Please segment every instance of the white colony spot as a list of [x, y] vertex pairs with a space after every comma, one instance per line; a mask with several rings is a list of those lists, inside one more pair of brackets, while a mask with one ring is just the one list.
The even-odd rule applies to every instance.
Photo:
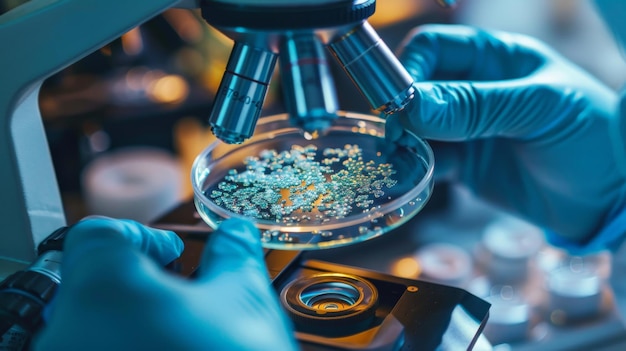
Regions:
[[261, 241], [264, 242], [271, 242], [272, 240], [272, 236], [270, 232], [268, 231], [264, 231], [261, 236]]
[[283, 233], [278, 236], [278, 241], [285, 242], [293, 242], [294, 240], [294, 238], [288, 233]]
[[[207, 190], [206, 194], [218, 205], [232, 212], [259, 219], [269, 220], [285, 224], [327, 223], [332, 219], [340, 219], [350, 215], [353, 211], [368, 212], [377, 199], [385, 196], [384, 188], [391, 188], [398, 182], [390, 177], [396, 173], [390, 163], [377, 163], [372, 160], [364, 161], [362, 150], [356, 145], [347, 144], [342, 148], [327, 148], [319, 152], [316, 146], [312, 145], [303, 146], [295, 145], [289, 150], [278, 152], [274, 150], [263, 150], [256, 156], [245, 157], [243, 170], [231, 169], [217, 187]], [[277, 240], [290, 242], [291, 236], [266, 231], [261, 239], [270, 240], [279, 236]], [[320, 236], [329, 236], [333, 233], [322, 232]]]

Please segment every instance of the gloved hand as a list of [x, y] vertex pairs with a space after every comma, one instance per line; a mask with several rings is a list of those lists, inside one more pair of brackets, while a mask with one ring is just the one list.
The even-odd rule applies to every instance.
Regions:
[[401, 46], [399, 58], [418, 83], [416, 97], [405, 110], [389, 118], [386, 131], [388, 139], [402, 141], [403, 127], [426, 139], [446, 142], [435, 144], [436, 175], [450, 178], [464, 184], [478, 196], [547, 229], [549, 238], [560, 245], [589, 245], [593, 246], [616, 245], [625, 229], [611, 224], [617, 220], [626, 224], [626, 146], [626, 123], [617, 112], [617, 94], [543, 44], [526, 36], [496, 32], [489, 32], [463, 26], [429, 25], [410, 33]]
[[34, 350], [281, 350], [293, 350], [297, 349], [291, 330], [291, 326], [272, 291], [266, 272], [257, 229], [250, 223], [240, 220], [227, 220], [212, 235], [203, 254], [198, 280], [186, 280], [164, 271], [162, 267], [180, 255], [183, 248], [181, 240], [173, 233], [149, 228], [133, 221], [97, 218], [83, 220], [72, 227], [66, 238], [62, 268], [62, 283], [53, 302], [49, 322], [34, 341]]

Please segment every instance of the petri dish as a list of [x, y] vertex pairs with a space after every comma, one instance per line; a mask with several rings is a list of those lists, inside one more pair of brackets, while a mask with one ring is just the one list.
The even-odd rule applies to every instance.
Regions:
[[266, 248], [286, 250], [314, 250], [348, 245], [380, 236], [401, 225], [419, 213], [430, 197], [433, 187], [434, 156], [430, 146], [423, 140], [410, 133], [401, 144], [389, 143], [384, 137], [384, 119], [370, 115], [346, 112], [340, 112], [329, 128], [320, 135], [311, 135], [291, 125], [287, 114], [259, 118], [253, 137], [238, 146], [215, 141], [196, 157], [191, 172], [195, 206], [202, 219], [214, 229], [231, 216], [252, 220], [260, 231], [262, 244]]

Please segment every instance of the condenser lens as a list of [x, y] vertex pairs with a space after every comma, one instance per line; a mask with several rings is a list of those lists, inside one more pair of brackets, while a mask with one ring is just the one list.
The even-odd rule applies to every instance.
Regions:
[[358, 276], [339, 273], [322, 273], [314, 275], [297, 278], [282, 288], [280, 300], [288, 314], [295, 323], [297, 330], [321, 335], [334, 336], [348, 335], [365, 330], [373, 321], [378, 303], [378, 293], [376, 287], [371, 282]]
[[339, 311], [347, 309], [355, 305], [361, 297], [361, 293], [355, 286], [341, 282], [322, 282], [324, 283], [314, 284], [309, 286], [300, 293], [300, 301], [305, 305], [313, 309], [321, 312], [328, 311]]

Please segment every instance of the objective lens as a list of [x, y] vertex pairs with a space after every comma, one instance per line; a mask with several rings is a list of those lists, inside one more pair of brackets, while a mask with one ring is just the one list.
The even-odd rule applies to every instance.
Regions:
[[336, 116], [338, 105], [334, 83], [327, 62], [323, 46], [314, 35], [302, 35], [295, 37], [291, 37], [284, 40], [281, 46], [279, 60], [286, 108], [293, 123], [308, 132], [321, 131], [325, 130], [329, 127], [331, 122]]
[[296, 279], [283, 288], [280, 296], [281, 302], [299, 330], [302, 331], [336, 336], [354, 333], [366, 328], [372, 322], [378, 303], [378, 293], [376, 287], [369, 281], [357, 276], [338, 273], [322, 273], [315, 275]]
[[239, 144], [252, 136], [262, 107], [270, 80], [276, 63], [277, 55], [272, 52], [252, 47], [235, 41], [235, 43], [215, 98], [209, 120], [213, 133], [224, 142], [231, 144]]
[[362, 24], [332, 42], [328, 44], [331, 51], [342, 65], [344, 69], [368, 101], [373, 109], [387, 113], [391, 113], [403, 109], [414, 96], [413, 79], [395, 56], [367, 22], [362, 22]]

